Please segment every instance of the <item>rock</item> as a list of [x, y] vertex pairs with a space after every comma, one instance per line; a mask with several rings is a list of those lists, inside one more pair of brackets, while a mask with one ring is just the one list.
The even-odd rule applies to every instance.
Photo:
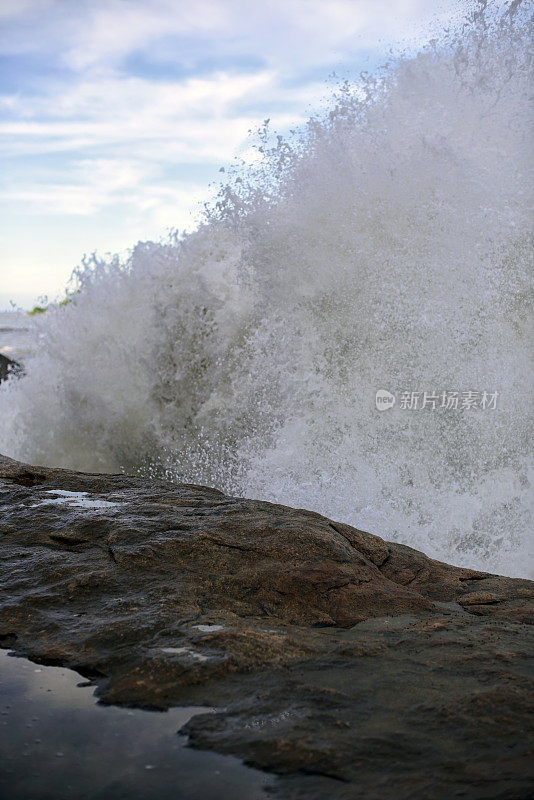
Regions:
[[531, 656], [534, 583], [450, 566], [414, 550], [307, 511], [227, 496], [215, 489], [118, 475], [91, 475], [25, 465], [0, 456], [0, 544], [3, 567], [0, 579], [0, 635], [4, 645], [41, 663], [65, 665], [94, 680], [100, 702], [165, 709], [174, 704], [206, 704], [223, 710], [193, 718], [186, 727], [192, 745], [233, 754], [278, 775], [281, 798], [364, 798], [527, 797], [532, 777], [527, 730], [532, 682], [527, 673]]
[[23, 371], [22, 366], [17, 362], [0, 353], [0, 383], [5, 380], [11, 375], [21, 375]]

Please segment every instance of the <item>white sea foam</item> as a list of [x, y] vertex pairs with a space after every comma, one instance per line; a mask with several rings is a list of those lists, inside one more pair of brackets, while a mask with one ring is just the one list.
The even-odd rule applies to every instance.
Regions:
[[[330, 107], [288, 141], [261, 139], [262, 159], [251, 171], [232, 175], [198, 232], [177, 241], [138, 244], [127, 263], [92, 261], [80, 269], [74, 301], [35, 320], [40, 354], [29, 363], [27, 377], [0, 389], [0, 451], [25, 460], [91, 470], [126, 470], [215, 485], [229, 491], [308, 508], [412, 546], [447, 561], [514, 575], [528, 575], [532, 465], [528, 450], [532, 418], [532, 375], [529, 346], [532, 180], [529, 32], [528, 7], [515, 4], [501, 17], [479, 14], [457, 34], [449, 34], [414, 58], [407, 58], [354, 86], [341, 86]], [[412, 411], [396, 406], [380, 413], [374, 405], [378, 388], [400, 396], [401, 391], [499, 391], [497, 409]]]

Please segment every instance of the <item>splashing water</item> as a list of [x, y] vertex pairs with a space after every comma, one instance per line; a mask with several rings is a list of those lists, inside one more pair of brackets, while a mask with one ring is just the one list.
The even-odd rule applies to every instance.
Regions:
[[[261, 136], [257, 166], [233, 174], [195, 233], [163, 243], [139, 243], [126, 262], [89, 260], [77, 272], [78, 292], [66, 307], [52, 309], [34, 324], [39, 349], [24, 378], [0, 389], [0, 451], [24, 460], [98, 471], [126, 470], [215, 485], [225, 490], [315, 510], [451, 562], [514, 575], [528, 575], [532, 468], [528, 447], [532, 418], [532, 372], [529, 361], [529, 272], [531, 253], [531, 132], [529, 26], [525, 5], [512, 4], [505, 14], [475, 13], [459, 34], [446, 35], [413, 58], [406, 58], [353, 86], [341, 85], [329, 108], [288, 141]], [[496, 409], [403, 409], [401, 392], [498, 391]], [[397, 396], [395, 407], [380, 413], [375, 406], [376, 390], [387, 389]]]

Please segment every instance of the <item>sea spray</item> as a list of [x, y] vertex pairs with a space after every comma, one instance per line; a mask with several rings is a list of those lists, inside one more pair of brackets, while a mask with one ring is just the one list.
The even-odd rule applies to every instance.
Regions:
[[[33, 324], [39, 353], [28, 363], [27, 376], [0, 389], [0, 452], [29, 461], [96, 471], [124, 470], [214, 485], [231, 492], [315, 510], [451, 562], [512, 575], [527, 575], [532, 561], [530, 536], [532, 371], [529, 360], [532, 236], [530, 21], [526, 4], [513, 3], [503, 14], [480, 8], [458, 33], [447, 34], [414, 57], [405, 57], [374, 75], [340, 86], [328, 107], [288, 140], [260, 134], [256, 165], [233, 172], [195, 234], [158, 243], [139, 243], [126, 261], [87, 259], [76, 273], [76, 292], [67, 306], [51, 309]], [[394, 407], [379, 412], [374, 398], [380, 388], [396, 396]], [[458, 408], [444, 404], [458, 391]], [[464, 403], [468, 396], [476, 397], [476, 408]]]

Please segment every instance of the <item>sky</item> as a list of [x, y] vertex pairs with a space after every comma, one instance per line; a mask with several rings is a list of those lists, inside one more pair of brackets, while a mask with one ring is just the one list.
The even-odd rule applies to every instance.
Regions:
[[51, 300], [63, 295], [69, 276], [84, 254], [124, 252], [140, 240], [160, 240], [168, 229], [193, 230], [202, 205], [221, 179], [220, 169], [236, 158], [248, 159], [252, 151], [250, 134], [268, 117], [274, 130], [284, 133], [301, 124], [324, 103], [336, 76], [356, 80], [361, 70], [372, 71], [389, 57], [390, 47], [415, 49], [436, 35], [442, 25], [459, 18], [471, 5], [465, 0], [229, 0], [0, 0], [0, 310], [11, 302], [30, 308], [44, 294]]

